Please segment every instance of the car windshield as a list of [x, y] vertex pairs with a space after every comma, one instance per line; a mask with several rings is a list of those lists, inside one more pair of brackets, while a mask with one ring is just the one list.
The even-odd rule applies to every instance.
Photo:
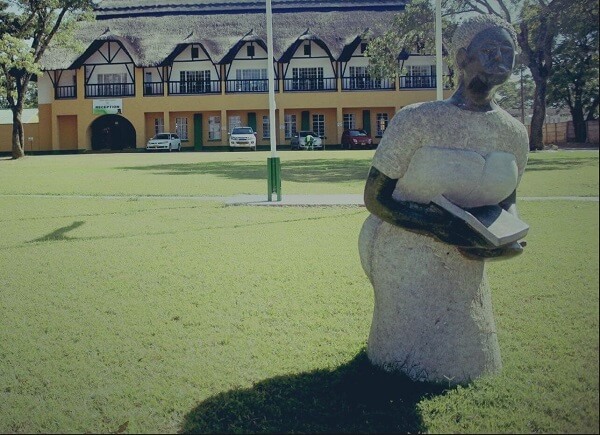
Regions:
[[350, 130], [349, 133], [350, 136], [355, 137], [363, 136], [367, 136], [367, 133], [363, 130]]
[[232, 130], [232, 134], [253, 134], [253, 129], [249, 127], [237, 127], [239, 128], [235, 128]]
[[155, 135], [153, 139], [170, 139], [170, 135], [168, 134], [166, 134], [162, 133], [164, 134], [159, 134]]

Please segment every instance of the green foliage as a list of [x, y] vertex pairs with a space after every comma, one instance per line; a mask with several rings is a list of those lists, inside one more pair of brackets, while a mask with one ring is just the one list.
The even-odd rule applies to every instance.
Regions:
[[580, 0], [572, 3], [569, 8], [569, 13], [562, 16], [561, 31], [554, 50], [554, 70], [550, 82], [549, 103], [561, 107], [567, 106], [571, 111], [575, 121], [582, 121], [586, 118], [592, 119], [598, 116], [599, 97], [598, 93], [599, 81], [598, 8], [598, 2], [591, 0]]
[[[499, 88], [496, 95], [497, 102], [505, 109], [519, 109], [521, 106], [521, 100], [523, 100], [523, 107], [526, 109], [532, 109], [533, 104], [535, 85], [530, 75], [525, 73], [522, 75], [513, 75], [512, 79], [508, 81]], [[523, 91], [521, 96], [521, 84], [523, 87]]]
[[[0, 29], [3, 33], [0, 42], [0, 89], [3, 93], [4, 101], [17, 117], [16, 123], [13, 127], [13, 158], [18, 158], [24, 156], [24, 138], [23, 127], [19, 120], [30, 88], [29, 84], [33, 76], [40, 73], [39, 61], [50, 43], [55, 39], [58, 43], [70, 39], [74, 23], [89, 18], [89, 12], [94, 4], [92, 0], [13, 0], [0, 2], [0, 13], [3, 19]], [[7, 12], [9, 3], [16, 12]]]
[[[429, 0], [415, 0], [406, 6], [405, 11], [400, 13], [395, 16], [391, 26], [382, 36], [374, 38], [369, 42], [366, 53], [369, 58], [369, 71], [373, 76], [383, 78], [391, 78], [404, 73], [401, 69], [403, 62], [398, 59], [399, 55], [403, 51], [409, 54], [430, 54], [435, 53], [435, 36], [434, 13]], [[444, 18], [442, 25], [443, 31], [443, 54], [448, 54], [448, 44], [456, 24]], [[453, 63], [448, 56], [446, 60], [451, 67]]]
[[[194, 432], [217, 433], [297, 432], [390, 433], [598, 433], [598, 202], [586, 201], [519, 201], [521, 215], [531, 226], [526, 254], [516, 259], [487, 265], [504, 367], [501, 375], [478, 380], [462, 388], [416, 383], [372, 368], [363, 354], [372, 316], [372, 289], [360, 266], [356, 243], [367, 210], [355, 207], [227, 207], [217, 201], [174, 199], [168, 195], [266, 193], [266, 153], [164, 153], [30, 157], [18, 162], [0, 158], [0, 220], [3, 230], [0, 242], [0, 331], [1, 432], [12, 433], [161, 433]], [[317, 192], [361, 193], [372, 151], [330, 152], [317, 153], [281, 153], [284, 193]], [[578, 179], [561, 193], [598, 196], [598, 152], [545, 152], [532, 155], [520, 190], [532, 196], [555, 195], [558, 180]], [[125, 192], [159, 196], [112, 199], [68, 197], [92, 192], [110, 194]], [[39, 198], [32, 194], [50, 192], [55, 196]]]

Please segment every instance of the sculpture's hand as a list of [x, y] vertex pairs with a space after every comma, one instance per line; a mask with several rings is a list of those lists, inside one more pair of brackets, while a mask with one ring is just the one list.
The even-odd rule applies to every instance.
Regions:
[[458, 247], [459, 250], [465, 257], [476, 260], [480, 260], [484, 259], [491, 260], [502, 260], [511, 258], [522, 254], [527, 243], [524, 241], [515, 242], [511, 244], [497, 248], [485, 249], [487, 248], [474, 248]]

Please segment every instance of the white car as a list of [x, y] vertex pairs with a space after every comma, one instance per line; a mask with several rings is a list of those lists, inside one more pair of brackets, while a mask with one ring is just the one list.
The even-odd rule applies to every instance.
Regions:
[[[292, 150], [296, 150], [303, 149], [301, 150], [310, 149], [323, 149], [323, 145], [322, 140], [319, 136], [312, 131], [301, 131], [292, 137], [290, 144]], [[310, 145], [310, 141], [306, 138], [312, 137], [312, 146]]]
[[229, 145], [230, 149], [241, 148], [248, 148], [254, 151], [256, 150], [256, 134], [251, 127], [235, 127], [231, 132], [229, 136]]
[[177, 134], [173, 133], [159, 133], [147, 142], [146, 149], [147, 151], [154, 150], [161, 150], [161, 149], [170, 151], [174, 150], [181, 151], [181, 141]]

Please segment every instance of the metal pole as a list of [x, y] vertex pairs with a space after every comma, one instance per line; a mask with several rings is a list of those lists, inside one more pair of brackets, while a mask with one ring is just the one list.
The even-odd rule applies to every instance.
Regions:
[[276, 131], [275, 112], [276, 108], [274, 80], [273, 60], [273, 39], [272, 16], [271, 0], [266, 0], [267, 38], [267, 48], [268, 64], [267, 73], [269, 94], [269, 107], [270, 129], [270, 137], [271, 157], [276, 157]]
[[441, 0], [436, 0], [435, 21], [435, 34], [436, 56], [436, 96], [437, 100], [443, 100], [443, 74], [442, 51], [442, 30], [441, 7]]
[[271, 157], [267, 159], [268, 180], [268, 201], [272, 201], [272, 194], [277, 193], [277, 201], [281, 201], [281, 186], [280, 163], [280, 159], [277, 155], [276, 150], [276, 123], [275, 112], [276, 108], [273, 63], [273, 38], [272, 11], [271, 0], [266, 0], [267, 55], [268, 59], [267, 72], [269, 96], [269, 124]]

